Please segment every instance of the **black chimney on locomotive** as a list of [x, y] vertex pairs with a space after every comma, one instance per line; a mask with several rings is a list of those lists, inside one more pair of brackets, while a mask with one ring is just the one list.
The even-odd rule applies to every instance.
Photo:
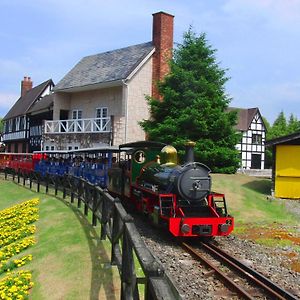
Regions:
[[195, 161], [194, 154], [194, 147], [196, 143], [191, 141], [190, 141], [186, 143], [185, 146], [186, 147], [185, 158], [186, 163], [190, 163]]

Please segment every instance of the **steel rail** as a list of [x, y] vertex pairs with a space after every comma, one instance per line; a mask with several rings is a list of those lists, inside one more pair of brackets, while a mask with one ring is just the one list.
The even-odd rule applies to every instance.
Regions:
[[240, 261], [230, 255], [226, 252], [214, 245], [210, 243], [205, 243], [201, 242], [201, 246], [212, 253], [216, 256], [221, 259], [227, 263], [237, 271], [241, 273], [250, 280], [263, 289], [271, 296], [277, 299], [282, 299], [295, 300], [299, 299], [293, 295], [277, 285], [267, 278], [253, 269], [247, 266]]
[[186, 243], [182, 243], [181, 246], [186, 249], [194, 256], [198, 259], [200, 259], [205, 265], [214, 270], [214, 271], [224, 283], [230, 286], [232, 290], [233, 290], [246, 299], [253, 300], [255, 299], [249, 293], [239, 286], [233, 281], [224, 273], [210, 262], [206, 259], [197, 251], [192, 247]]

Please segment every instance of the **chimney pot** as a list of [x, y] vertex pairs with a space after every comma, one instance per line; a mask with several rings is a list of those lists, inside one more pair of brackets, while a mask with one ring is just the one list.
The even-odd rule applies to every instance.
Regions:
[[21, 82], [21, 97], [23, 97], [27, 92], [28, 91], [32, 89], [33, 82], [31, 81], [31, 77], [24, 76], [24, 78]]

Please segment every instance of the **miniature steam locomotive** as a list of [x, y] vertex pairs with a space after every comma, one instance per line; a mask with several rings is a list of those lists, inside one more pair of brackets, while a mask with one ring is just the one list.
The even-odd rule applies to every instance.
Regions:
[[194, 161], [193, 148], [193, 143], [187, 144], [186, 161], [183, 165], [177, 165], [177, 152], [175, 148], [169, 145], [152, 142], [139, 142], [121, 145], [120, 149], [128, 148], [127, 157], [124, 161], [108, 170], [108, 175], [109, 179], [108, 190], [113, 194], [120, 197], [123, 201], [131, 203], [137, 210], [149, 216], [154, 224], [167, 227], [172, 234], [177, 237], [200, 237], [223, 236], [232, 233], [234, 220], [227, 212], [225, 195], [211, 192], [211, 184], [210, 169], [205, 165]]

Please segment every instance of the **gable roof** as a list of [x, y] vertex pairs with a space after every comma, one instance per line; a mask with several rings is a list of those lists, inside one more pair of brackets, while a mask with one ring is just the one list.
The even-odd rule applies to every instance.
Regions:
[[298, 145], [300, 144], [300, 132], [295, 132], [297, 133], [294, 133], [284, 136], [272, 139], [273, 140], [266, 141], [266, 146], [272, 146], [280, 144]]
[[231, 111], [237, 111], [238, 121], [236, 128], [237, 129], [241, 131], [246, 131], [248, 130], [255, 115], [258, 113], [260, 114], [258, 108], [251, 108], [247, 109], [230, 107], [226, 110]]
[[50, 79], [33, 88], [26, 92], [26, 94], [18, 99], [3, 119], [3, 120], [8, 119], [22, 115], [26, 114], [27, 112], [35, 101], [41, 96], [44, 91], [50, 84], [54, 85], [52, 80]]
[[28, 113], [34, 113], [42, 111], [51, 107], [52, 105], [53, 107], [53, 99], [54, 97], [52, 93], [41, 98], [39, 101], [35, 102], [27, 112]]
[[98, 54], [84, 57], [80, 61], [66, 76], [61, 79], [55, 87], [53, 91], [63, 91], [86, 86], [89, 86], [101, 83], [106, 83], [118, 81], [127, 78], [138, 66], [154, 49], [152, 42], [144, 43]]

